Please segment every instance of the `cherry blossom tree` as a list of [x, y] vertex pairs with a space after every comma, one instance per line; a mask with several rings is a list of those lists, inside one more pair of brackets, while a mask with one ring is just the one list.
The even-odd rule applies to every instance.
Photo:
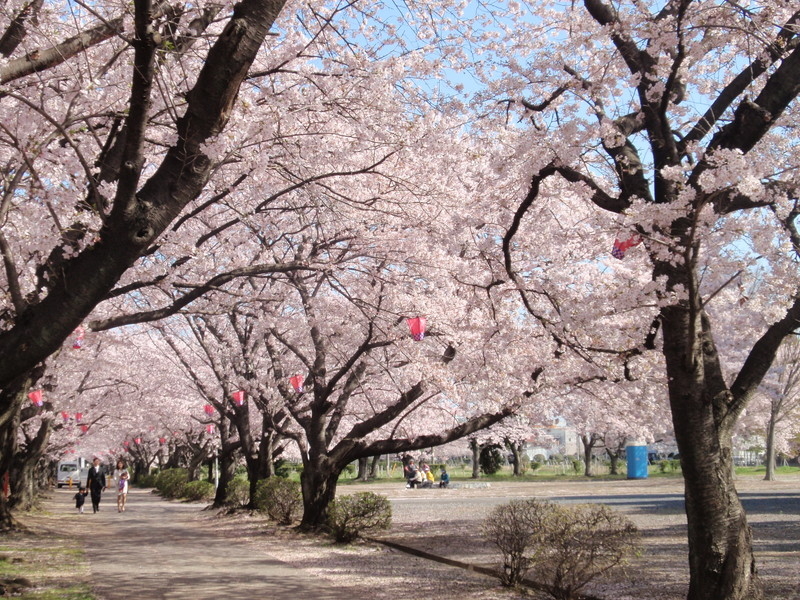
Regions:
[[[97, 4], [80, 11], [65, 4], [66, 17], [35, 2], [8, 16], [2, 51], [8, 59], [2, 66], [4, 125], [1, 253], [4, 267], [4, 296], [0, 327], [0, 427], [4, 427], [0, 471], [7, 472], [16, 418], [37, 375], [33, 370], [62, 344], [139, 258], [152, 253], [154, 242], [189, 203], [197, 198], [214, 172], [204, 146], [223, 131], [234, 107], [237, 95], [285, 1], [242, 1], [220, 22], [212, 24], [220, 7], [196, 5], [191, 9], [139, 0], [131, 8]], [[4, 503], [0, 501], [0, 521], [7, 525], [10, 517]], [[201, 44], [194, 44], [202, 34], [209, 36]]]
[[[292, 418], [286, 425], [278, 425], [279, 433], [297, 442], [303, 462], [302, 484], [304, 501], [303, 528], [317, 528], [325, 523], [327, 506], [334, 496], [340, 472], [355, 459], [405, 452], [441, 445], [488, 426], [513, 413], [522, 398], [521, 377], [507, 377], [507, 373], [535, 371], [537, 354], [521, 341], [529, 332], [506, 311], [497, 311], [510, 327], [503, 333], [480, 289], [457, 282], [456, 273], [466, 276], [474, 264], [465, 252], [464, 264], [446, 266], [438, 234], [452, 224], [443, 216], [433, 224], [428, 218], [430, 202], [413, 211], [381, 214], [382, 227], [368, 227], [359, 238], [340, 242], [334, 249], [339, 262], [327, 270], [290, 272], [273, 287], [274, 301], [263, 298], [262, 320], [270, 319], [266, 329], [265, 347], [271, 362], [268, 386]], [[414, 340], [405, 321], [427, 314], [428, 330], [423, 339]], [[417, 225], [414, 246], [392, 243], [408, 234], [409, 222]], [[374, 244], [378, 236], [389, 253]]]
[[766, 425], [765, 429], [766, 453], [766, 471], [765, 480], [775, 480], [776, 452], [797, 429], [800, 418], [800, 344], [795, 336], [785, 340], [778, 351], [776, 360], [761, 386], [761, 391], [766, 398]]
[[[530, 123], [519, 143], [538, 147], [525, 163], [529, 179], [504, 240], [506, 266], [531, 310], [564, 346], [591, 359], [615, 348], [623, 359], [657, 346], [656, 337], [648, 334], [651, 324], [660, 328], [673, 423], [686, 484], [691, 600], [763, 598], [763, 592], [752, 550], [751, 534], [732, 479], [732, 432], [739, 416], [756, 392], [784, 338], [796, 329], [800, 308], [797, 298], [797, 157], [793, 133], [800, 80], [797, 7], [792, 2], [767, 2], [748, 5], [684, 0], [662, 3], [608, 3], [601, 0], [585, 0], [582, 4], [537, 11], [541, 21], [516, 30], [507, 43], [536, 56], [530, 62], [515, 54], [504, 60], [505, 78], [491, 91], [504, 94]], [[622, 288], [628, 272], [651, 277], [628, 297], [604, 298], [617, 310], [638, 312], [628, 331], [632, 345], [591, 344], [588, 321], [578, 326], [576, 310], [560, 315], [568, 301], [525, 260], [534, 253], [542, 256], [541, 245], [531, 249], [531, 218], [570, 194], [587, 200], [586, 215], [597, 223], [607, 214], [607, 229], [617, 237], [615, 276]], [[739, 297], [742, 304], [757, 305], [766, 322], [750, 328], [737, 321], [738, 344], [749, 351], [727, 377], [714, 319], [722, 312], [734, 319], [741, 303], [723, 302], [721, 289], [747, 289], [763, 263], [770, 266], [756, 297]], [[533, 296], [546, 294], [552, 305], [545, 311]], [[596, 245], [593, 259], [588, 251], [582, 267], [589, 270], [600, 249]]]

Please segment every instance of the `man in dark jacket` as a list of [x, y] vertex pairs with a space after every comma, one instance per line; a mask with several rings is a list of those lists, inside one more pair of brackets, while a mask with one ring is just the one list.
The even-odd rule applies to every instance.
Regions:
[[89, 489], [94, 513], [99, 512], [99, 505], [101, 497], [101, 493], [106, 489], [106, 481], [105, 474], [100, 464], [100, 458], [94, 457], [93, 464], [88, 473], [87, 482], [87, 486]]

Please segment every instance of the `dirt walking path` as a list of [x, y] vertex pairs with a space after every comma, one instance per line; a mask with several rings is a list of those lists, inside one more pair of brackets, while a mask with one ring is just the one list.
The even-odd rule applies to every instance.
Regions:
[[[515, 600], [532, 596], [500, 588], [498, 580], [368, 542], [338, 547], [327, 540], [273, 524], [261, 515], [244, 512], [218, 516], [199, 505], [165, 501], [145, 490], [132, 490], [127, 512], [119, 514], [109, 493], [97, 514], [75, 515], [70, 500], [74, 491], [56, 490], [47, 507], [60, 531], [76, 536], [86, 548], [98, 600], [190, 600], [274, 598], [412, 600], [455, 597], [461, 600]], [[387, 495], [393, 504], [393, 528], [377, 536], [440, 556], [483, 566], [497, 566], [497, 550], [480, 534], [482, 520], [493, 507], [514, 497], [539, 497], [561, 502], [603, 502], [627, 514], [642, 531], [644, 550], [628, 570], [592, 586], [589, 592], [610, 600], [679, 600], [685, 597], [688, 583], [686, 529], [681, 480], [657, 479], [646, 481], [511, 482], [447, 490], [408, 490], [396, 482], [339, 487], [342, 494], [368, 490]], [[797, 569], [800, 547], [800, 473], [776, 482], [764, 482], [751, 477], [737, 482], [753, 531], [757, 560], [770, 600], [800, 600], [800, 577]]]
[[251, 600], [255, 598], [312, 598], [326, 600], [336, 600], [353, 597], [314, 578], [303, 570], [286, 565], [277, 558], [215, 531], [199, 505], [165, 501], [145, 490], [133, 489], [129, 495], [128, 509], [123, 513], [117, 513], [114, 493], [105, 493], [100, 512], [93, 514], [89, 502], [87, 514], [77, 515], [70, 499], [75, 491], [61, 490], [55, 492], [48, 508], [55, 513], [71, 513], [67, 525], [83, 542], [91, 567], [93, 588], [99, 600], [128, 600], [135, 597], [150, 600]]

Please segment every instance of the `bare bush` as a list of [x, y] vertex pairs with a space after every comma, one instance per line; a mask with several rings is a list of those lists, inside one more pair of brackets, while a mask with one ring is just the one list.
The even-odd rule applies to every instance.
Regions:
[[337, 543], [349, 543], [365, 532], [390, 528], [391, 522], [391, 502], [384, 496], [370, 492], [362, 492], [337, 498], [331, 503], [328, 513], [328, 527]]
[[495, 507], [483, 523], [483, 535], [499, 548], [503, 561], [501, 580], [504, 585], [513, 586], [520, 582], [531, 565], [533, 548], [542, 540], [545, 519], [554, 506], [550, 503], [531, 499], [527, 500], [514, 500], [506, 504]]
[[638, 531], [630, 520], [602, 505], [581, 505], [565, 506], [532, 499], [512, 502], [494, 509], [484, 523], [483, 532], [500, 550], [503, 558], [502, 582], [508, 586], [518, 584], [529, 570], [538, 587], [557, 600], [576, 600], [584, 588], [595, 579], [626, 563], [629, 558], [638, 552]]

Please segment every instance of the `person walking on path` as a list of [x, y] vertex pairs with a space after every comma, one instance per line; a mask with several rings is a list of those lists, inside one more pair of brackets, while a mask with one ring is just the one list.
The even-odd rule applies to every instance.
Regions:
[[87, 486], [89, 489], [94, 513], [98, 513], [102, 492], [105, 491], [106, 483], [105, 473], [100, 465], [100, 459], [96, 457], [93, 460], [93, 466], [90, 468], [87, 479]]
[[80, 487], [79, 490], [74, 497], [76, 504], [76, 508], [79, 514], [83, 514], [84, 510], [85, 497], [88, 493], [85, 487]]
[[117, 463], [113, 476], [116, 482], [117, 488], [117, 502], [118, 512], [122, 512], [125, 510], [126, 500], [128, 492], [128, 485], [130, 477], [124, 461], [120, 459]]

